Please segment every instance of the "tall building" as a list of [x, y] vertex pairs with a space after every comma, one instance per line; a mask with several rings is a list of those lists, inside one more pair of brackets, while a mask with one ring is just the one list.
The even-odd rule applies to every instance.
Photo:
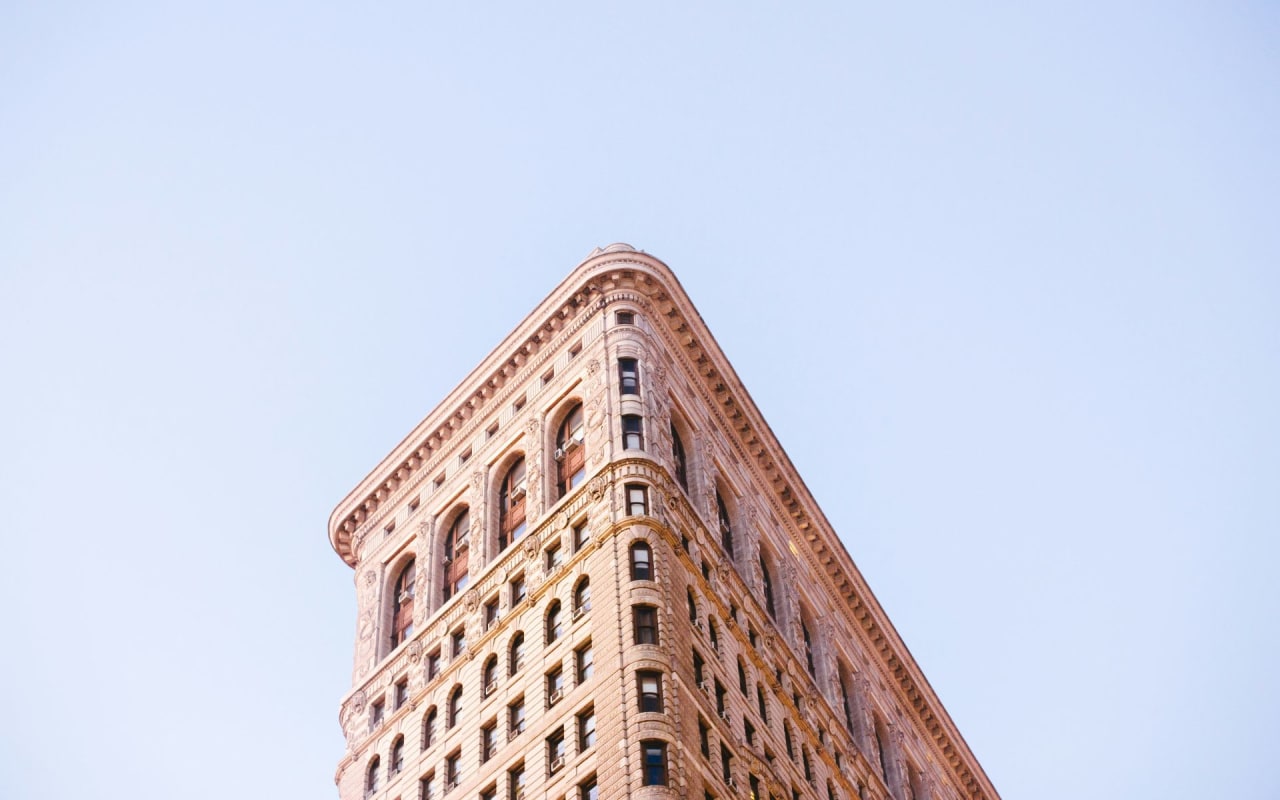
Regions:
[[339, 712], [348, 747], [335, 777], [342, 800], [702, 798], [922, 800], [999, 797], [669, 268], [654, 258], [620, 243], [592, 253], [337, 506], [329, 523], [332, 546], [354, 570], [358, 612], [353, 685]]

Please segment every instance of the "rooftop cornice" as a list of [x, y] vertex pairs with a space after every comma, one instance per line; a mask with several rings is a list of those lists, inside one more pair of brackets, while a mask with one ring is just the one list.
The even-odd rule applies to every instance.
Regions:
[[870, 652], [877, 656], [894, 681], [897, 693], [914, 715], [968, 797], [998, 800], [999, 795], [979, 765], [825, 516], [672, 271], [662, 261], [623, 244], [595, 250], [422, 421], [336, 508], [330, 520], [330, 542], [348, 564], [356, 565], [351, 536], [368, 516], [477, 413], [503, 384], [518, 377], [526, 361], [580, 314], [590, 315], [601, 308], [605, 299], [626, 290], [657, 314], [652, 326], [671, 348], [735, 438], [730, 442], [745, 464], [772, 492], [766, 500], [798, 535], [793, 540], [802, 546], [802, 557], [829, 580], [828, 593], [846, 606]]

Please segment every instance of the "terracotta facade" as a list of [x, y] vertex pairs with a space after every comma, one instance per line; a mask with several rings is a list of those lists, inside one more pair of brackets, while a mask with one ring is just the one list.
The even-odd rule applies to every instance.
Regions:
[[339, 714], [348, 747], [335, 776], [340, 799], [505, 798], [647, 797], [914, 800], [999, 797], [666, 265], [623, 244], [595, 251], [335, 509], [330, 521], [330, 542], [354, 571], [358, 607], [353, 683]]

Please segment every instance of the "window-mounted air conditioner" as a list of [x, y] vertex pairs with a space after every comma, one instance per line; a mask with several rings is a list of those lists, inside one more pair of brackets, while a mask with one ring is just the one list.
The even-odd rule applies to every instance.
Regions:
[[560, 701], [563, 697], [563, 689], [555, 689], [548, 695], [548, 702], [551, 706]]
[[558, 756], [551, 761], [550, 766], [550, 773], [556, 773], [565, 766], [565, 756]]
[[527, 491], [526, 487], [524, 483], [521, 483], [511, 489], [509, 495], [509, 500], [512, 502], [518, 501], [526, 495]]
[[731, 721], [730, 715], [727, 709], [725, 709], [718, 712], [721, 719], [727, 722]]

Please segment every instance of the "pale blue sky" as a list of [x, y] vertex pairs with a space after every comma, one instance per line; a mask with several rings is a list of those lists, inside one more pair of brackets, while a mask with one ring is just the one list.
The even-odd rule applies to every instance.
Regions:
[[0, 7], [0, 466], [7, 557], [0, 684], [10, 688], [0, 729], [0, 798], [328, 798], [342, 746], [336, 709], [350, 682], [354, 598], [350, 570], [329, 550], [325, 526], [331, 507], [593, 247], [625, 240], [671, 264], [1004, 798], [1274, 798], [1280, 553], [1280, 203], [1280, 9], [1271, 3], [941, 4], [622, 4], [8, 3]]

